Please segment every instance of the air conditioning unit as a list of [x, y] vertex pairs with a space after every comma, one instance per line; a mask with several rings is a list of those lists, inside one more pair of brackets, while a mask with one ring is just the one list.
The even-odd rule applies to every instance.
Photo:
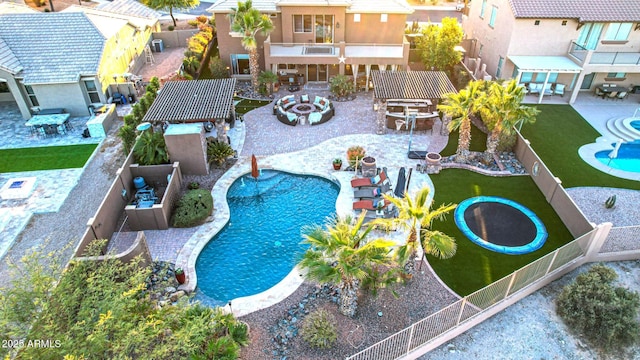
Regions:
[[161, 39], [156, 39], [152, 40], [152, 48], [154, 52], [159, 52], [157, 53], [163, 52], [164, 48], [163, 40]]

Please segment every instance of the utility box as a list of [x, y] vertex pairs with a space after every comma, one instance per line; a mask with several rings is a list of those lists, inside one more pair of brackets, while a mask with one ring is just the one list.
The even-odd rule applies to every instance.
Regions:
[[154, 52], [163, 52], [164, 48], [163, 40], [161, 39], [154, 39], [156, 40], [152, 40], [152, 48]]

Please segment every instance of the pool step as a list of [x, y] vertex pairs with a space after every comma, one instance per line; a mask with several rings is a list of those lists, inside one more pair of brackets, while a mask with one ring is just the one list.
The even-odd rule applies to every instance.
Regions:
[[632, 141], [640, 138], [640, 131], [632, 128], [628, 123], [632, 120], [628, 117], [619, 117], [617, 118], [613, 118], [607, 121], [606, 128], [613, 134], [616, 139], [619, 138], [626, 142]]

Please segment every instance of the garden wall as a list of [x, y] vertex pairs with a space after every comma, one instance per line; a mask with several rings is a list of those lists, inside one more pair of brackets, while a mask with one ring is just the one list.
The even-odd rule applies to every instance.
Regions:
[[[141, 266], [147, 266], [152, 264], [152, 260], [151, 255], [146, 242], [146, 235], [142, 232], [138, 232], [135, 240], [131, 246], [123, 252], [116, 254], [109, 254], [108, 257], [111, 258], [115, 258], [120, 260], [125, 263], [130, 261], [138, 256], [141, 256], [142, 260]], [[80, 261], [103, 261], [107, 258], [106, 254], [102, 256], [76, 257], [75, 260]]]
[[573, 201], [562, 186], [560, 179], [554, 176], [531, 147], [529, 141], [525, 139], [518, 132], [518, 139], [514, 150], [517, 158], [530, 173], [531, 177], [545, 197], [547, 201], [553, 208], [568, 229], [574, 237], [578, 237], [594, 229], [594, 224], [590, 223], [577, 205]]
[[196, 28], [193, 29], [185, 30], [180, 30], [157, 32], [153, 32], [152, 36], [154, 40], [161, 39], [163, 40], [163, 45], [168, 48], [173, 47], [187, 47], [187, 39], [200, 31]]

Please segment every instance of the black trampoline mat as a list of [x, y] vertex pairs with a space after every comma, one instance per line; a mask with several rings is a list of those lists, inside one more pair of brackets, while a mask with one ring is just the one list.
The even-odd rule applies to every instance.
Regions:
[[513, 247], [523, 246], [533, 241], [537, 234], [537, 229], [533, 221], [526, 215], [518, 209], [506, 204], [494, 202], [480, 202], [469, 206], [464, 213], [464, 219], [469, 229], [477, 236], [486, 241], [497, 245]]

